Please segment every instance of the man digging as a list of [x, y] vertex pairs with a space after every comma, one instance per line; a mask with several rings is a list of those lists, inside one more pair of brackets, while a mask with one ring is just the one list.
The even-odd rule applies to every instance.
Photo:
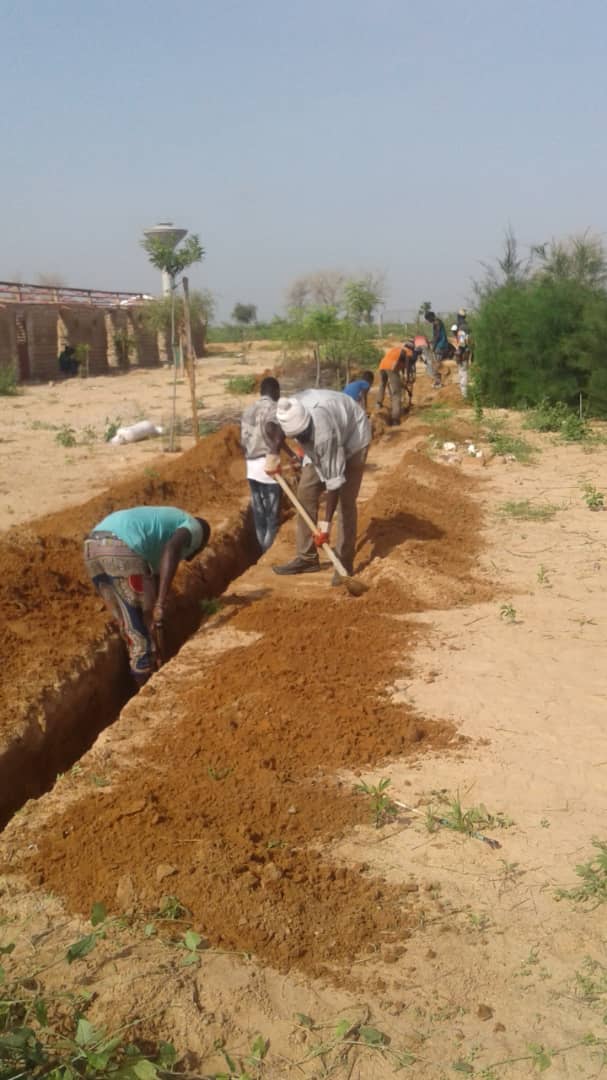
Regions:
[[207, 545], [210, 535], [210, 526], [204, 519], [195, 517], [175, 507], [142, 506], [115, 512], [105, 518], [93, 529], [84, 542], [84, 558], [86, 570], [97, 591], [116, 620], [128, 651], [131, 672], [137, 685], [143, 686], [163, 659], [157, 645], [162, 632], [166, 599], [178, 565], [182, 559], [190, 560]]
[[[275, 431], [274, 450], [266, 462], [266, 472], [279, 472], [280, 462], [277, 453], [285, 437], [296, 439], [305, 454], [297, 493], [299, 501], [314, 521], [318, 521], [318, 510], [322, 492], [326, 491], [325, 520], [318, 522], [318, 530], [313, 534], [299, 516], [296, 525], [297, 553], [295, 558], [286, 564], [272, 568], [278, 575], [293, 575], [318, 571], [320, 567], [318, 548], [329, 541], [331, 525], [335, 510], [339, 508], [336, 553], [348, 574], [352, 575], [357, 529], [357, 500], [371, 437], [370, 423], [363, 409], [344, 393], [312, 388], [289, 398], [283, 396], [277, 403], [276, 419], [279, 430]], [[339, 585], [342, 578], [335, 572], [332, 584]]]

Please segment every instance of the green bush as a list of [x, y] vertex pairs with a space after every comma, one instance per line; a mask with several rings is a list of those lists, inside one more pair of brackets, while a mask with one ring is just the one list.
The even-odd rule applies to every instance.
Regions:
[[13, 396], [18, 393], [18, 389], [15, 369], [12, 365], [0, 364], [0, 396]]
[[525, 427], [541, 432], [554, 432], [560, 434], [565, 441], [581, 441], [588, 436], [588, 428], [586, 422], [566, 404], [562, 402], [551, 403], [548, 399], [543, 399], [536, 409], [532, 410], [525, 422]]
[[474, 322], [475, 360], [475, 383], [484, 403], [504, 407], [534, 407], [546, 400], [562, 403], [571, 410], [577, 409], [581, 392], [588, 414], [598, 416], [607, 416], [607, 367], [604, 362], [607, 345], [607, 295], [599, 288], [574, 280], [554, 280], [535, 276], [525, 280], [509, 281], [483, 294]]
[[255, 376], [250, 375], [248, 376], [236, 376], [226, 381], [225, 387], [227, 392], [234, 394], [249, 394], [254, 392], [256, 384]]

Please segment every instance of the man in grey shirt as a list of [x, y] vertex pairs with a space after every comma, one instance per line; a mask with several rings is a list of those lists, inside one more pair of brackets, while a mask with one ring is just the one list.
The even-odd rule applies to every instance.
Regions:
[[[305, 454], [297, 498], [316, 522], [321, 494], [326, 491], [325, 520], [318, 522], [318, 531], [313, 535], [301, 519], [297, 519], [297, 553], [295, 558], [282, 566], [273, 566], [274, 573], [287, 575], [318, 571], [319, 567], [318, 547], [329, 541], [331, 524], [335, 511], [339, 507], [336, 547], [336, 552], [348, 573], [352, 575], [357, 529], [357, 500], [371, 436], [370, 424], [364, 410], [347, 395], [329, 390], [314, 389], [304, 391], [290, 398], [279, 398], [276, 411], [276, 421], [280, 428], [279, 436], [296, 439]], [[338, 583], [339, 577], [335, 574], [333, 582]]]

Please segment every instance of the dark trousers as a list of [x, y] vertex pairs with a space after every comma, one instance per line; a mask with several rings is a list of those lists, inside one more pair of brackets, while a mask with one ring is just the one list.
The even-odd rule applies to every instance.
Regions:
[[400, 421], [402, 400], [402, 381], [399, 372], [380, 369], [379, 373], [380, 377], [380, 386], [376, 402], [378, 406], [383, 405], [386, 388], [388, 388], [391, 400], [391, 419], [396, 422]]
[[[346, 463], [346, 482], [339, 488], [337, 534], [335, 548], [337, 554], [348, 573], [352, 574], [357, 530], [357, 501], [368, 451], [367, 446], [350, 457]], [[320, 498], [325, 486], [312, 464], [307, 464], [303, 467], [297, 491], [297, 497], [314, 521], [318, 521], [318, 510]], [[297, 524], [297, 556], [313, 562], [319, 557], [310, 530], [298, 515]]]
[[251, 494], [252, 510], [256, 535], [259, 545], [263, 552], [267, 551], [271, 546], [278, 530], [279, 520], [281, 490], [278, 484], [264, 483], [253, 479], [249, 479]]

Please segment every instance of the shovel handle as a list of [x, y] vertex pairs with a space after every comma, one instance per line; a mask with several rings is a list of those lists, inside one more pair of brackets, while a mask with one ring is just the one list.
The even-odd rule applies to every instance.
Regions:
[[[300, 516], [313, 534], [317, 533], [318, 529], [317, 525], [297, 498], [295, 494], [280, 473], [275, 473], [274, 478], [287, 496]], [[322, 544], [322, 549], [331, 561], [335, 569], [342, 577], [347, 578], [349, 576], [342, 563], [332, 549], [328, 543]]]

